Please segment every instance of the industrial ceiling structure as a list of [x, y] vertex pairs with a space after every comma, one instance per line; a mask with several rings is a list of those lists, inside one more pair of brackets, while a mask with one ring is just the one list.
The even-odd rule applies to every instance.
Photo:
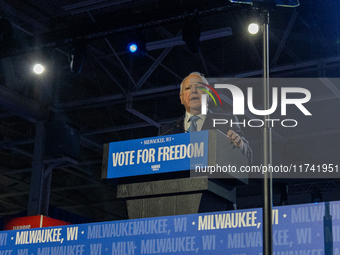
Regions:
[[[43, 167], [45, 176], [51, 180], [49, 205], [95, 221], [127, 219], [125, 200], [116, 199], [117, 181], [101, 180], [103, 144], [118, 141], [157, 136], [161, 125], [171, 122], [183, 115], [184, 109], [178, 98], [180, 81], [192, 71], [199, 71], [209, 78], [257, 78], [262, 76], [262, 35], [252, 36], [245, 32], [250, 6], [232, 3], [226, 0], [53, 0], [0, 0], [1, 31], [0, 60], [0, 218], [8, 218], [28, 210], [30, 193], [38, 184], [32, 182], [36, 170]], [[273, 128], [273, 164], [339, 164], [340, 118], [340, 82], [336, 79], [340, 74], [340, 2], [336, 0], [301, 0], [298, 8], [274, 8], [270, 14], [270, 76], [274, 78], [295, 78], [307, 77], [314, 81], [304, 85], [311, 93], [312, 97], [306, 107], [312, 113], [311, 117], [303, 116], [298, 109], [291, 110], [286, 118], [299, 119], [298, 127], [286, 129], [279, 125]], [[326, 199], [340, 199], [340, 183], [335, 179], [290, 179], [277, 181], [288, 187], [288, 197], [298, 194], [309, 194], [317, 186]], [[238, 208], [248, 208], [261, 205], [261, 179], [251, 180], [248, 186], [238, 190]], [[182, 27], [189, 20], [197, 20], [201, 29], [200, 51], [193, 53], [182, 39]], [[254, 164], [261, 164], [261, 129], [246, 127], [242, 129], [254, 152]], [[146, 43], [144, 54], [134, 55], [127, 51], [128, 42], [137, 39]], [[45, 72], [39, 76], [32, 72], [32, 65], [38, 61], [45, 64]], [[255, 104], [262, 103], [260, 87]], [[305, 197], [293, 201], [306, 203]], [[226, 95], [223, 100], [232, 110]], [[73, 73], [70, 68], [70, 61], [73, 57]]]

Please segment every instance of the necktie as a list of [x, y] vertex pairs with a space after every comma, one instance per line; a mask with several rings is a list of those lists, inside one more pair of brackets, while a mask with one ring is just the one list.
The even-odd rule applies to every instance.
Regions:
[[191, 116], [189, 120], [190, 122], [190, 126], [187, 131], [189, 132], [193, 132], [197, 131], [197, 121], [201, 118], [197, 116]]

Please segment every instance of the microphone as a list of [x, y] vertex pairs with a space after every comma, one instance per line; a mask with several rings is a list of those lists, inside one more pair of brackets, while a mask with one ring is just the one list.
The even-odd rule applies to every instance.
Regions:
[[[161, 134], [159, 135], [161, 136], [165, 135], [172, 131], [176, 128], [181, 128], [181, 125], [180, 125], [183, 120], [183, 118], [180, 118], [172, 128]], [[187, 133], [187, 129], [186, 131], [183, 127], [182, 130], [185, 132], [183, 133]]]

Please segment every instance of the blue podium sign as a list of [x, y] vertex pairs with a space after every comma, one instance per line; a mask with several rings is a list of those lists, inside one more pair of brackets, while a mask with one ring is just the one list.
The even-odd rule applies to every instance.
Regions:
[[[53, 227], [47, 228], [4, 231], [0, 232], [0, 255], [120, 255], [157, 254], [201, 254], [205, 255], [222, 254], [263, 255], [262, 242], [262, 209], [248, 209], [197, 214], [127, 220]], [[274, 255], [340, 255], [340, 202], [335, 202], [274, 207], [272, 212], [273, 228], [273, 239]]]
[[195, 165], [207, 165], [208, 161], [208, 149], [209, 131], [196, 132], [154, 137], [141, 139], [109, 143], [108, 148], [107, 162], [104, 164], [107, 169], [103, 169], [103, 178], [116, 178], [132, 176], [171, 172], [193, 169]]

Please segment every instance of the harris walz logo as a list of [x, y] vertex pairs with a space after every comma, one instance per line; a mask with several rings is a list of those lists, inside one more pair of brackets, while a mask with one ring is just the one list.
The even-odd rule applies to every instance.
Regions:
[[[309, 90], [299, 87], [281, 87], [281, 116], [286, 116], [287, 105], [294, 105], [306, 116], [311, 116], [312, 114], [307, 110], [303, 104], [307, 103], [311, 98], [311, 94]], [[232, 93], [233, 111], [233, 115], [245, 115], [245, 108], [244, 110], [245, 100], [244, 95], [241, 89], [234, 85], [228, 84], [215, 84], [214, 88], [208, 85], [209, 84], [200, 83], [215, 93], [222, 106], [221, 98], [215, 89], [227, 89]], [[260, 110], [255, 108], [253, 104], [253, 87], [247, 87], [247, 103], [249, 111], [254, 115], [263, 116], [273, 114], [278, 106], [278, 87], [272, 87], [272, 104], [270, 108]], [[232, 119], [229, 120], [225, 119], [213, 119], [213, 126], [221, 125], [229, 123], [231, 126], [236, 125], [255, 127], [264, 127], [264, 120], [260, 119], [251, 119], [247, 121], [244, 119], [236, 122]], [[296, 119], [271, 119], [269, 118], [265, 120], [269, 123], [270, 127], [274, 127], [274, 123], [280, 123], [284, 127], [296, 127], [298, 123]], [[207, 94], [209, 95], [217, 106], [216, 100], [210, 91], [204, 88], [199, 88], [207, 93], [202, 95], [201, 111], [202, 115], [207, 115]], [[305, 97], [297, 98], [287, 98], [288, 93], [301, 94]]]

